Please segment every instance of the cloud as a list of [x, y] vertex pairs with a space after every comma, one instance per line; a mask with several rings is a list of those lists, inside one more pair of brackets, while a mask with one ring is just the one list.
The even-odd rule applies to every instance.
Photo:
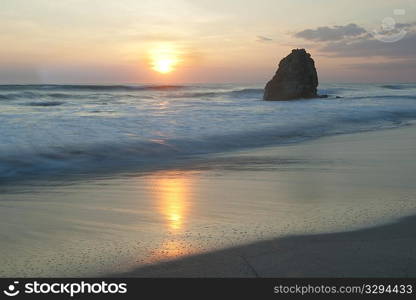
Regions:
[[258, 35], [257, 38], [257, 40], [255, 41], [262, 42], [269, 42], [273, 41], [273, 39], [268, 37]]
[[348, 37], [356, 37], [366, 33], [367, 31], [363, 28], [353, 23], [343, 26], [337, 26], [329, 27], [327, 26], [319, 27], [316, 29], [307, 29], [296, 33], [294, 36], [300, 38], [313, 41], [335, 41], [344, 39]]
[[366, 36], [362, 38], [351, 41], [341, 41], [328, 43], [319, 49], [322, 52], [328, 53], [334, 56], [353, 57], [372, 57], [379, 56], [393, 58], [416, 57], [415, 48], [416, 50], [416, 31], [406, 33], [403, 39], [393, 43], [388, 43], [380, 41], [371, 36]]
[[[367, 30], [354, 24], [342, 26], [326, 27], [319, 27], [316, 29], [307, 29], [297, 33], [293, 36], [298, 37], [314, 42], [321, 54], [337, 57], [383, 57], [397, 59], [416, 58], [416, 53], [414, 49], [416, 49], [416, 23], [397, 23], [391, 28], [382, 28], [371, 30]], [[383, 38], [390, 39], [395, 42], [382, 42]], [[395, 36], [399, 37], [396, 41], [394, 38]]]

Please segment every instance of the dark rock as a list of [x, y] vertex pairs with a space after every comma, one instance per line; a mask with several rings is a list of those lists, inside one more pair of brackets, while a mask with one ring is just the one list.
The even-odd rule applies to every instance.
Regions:
[[314, 61], [309, 53], [306, 52], [305, 49], [294, 49], [289, 55], [281, 60], [277, 71], [274, 76], [266, 85], [263, 100], [289, 100], [303, 98], [314, 98], [318, 97], [317, 93], [318, 79], [317, 73], [315, 67]]

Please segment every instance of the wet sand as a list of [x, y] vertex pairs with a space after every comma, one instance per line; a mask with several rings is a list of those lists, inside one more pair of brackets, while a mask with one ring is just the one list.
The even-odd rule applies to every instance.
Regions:
[[416, 277], [416, 216], [404, 218], [397, 222], [371, 228], [348, 232], [292, 236], [273, 239], [194, 256], [141, 268], [125, 273], [110, 275], [120, 277]]

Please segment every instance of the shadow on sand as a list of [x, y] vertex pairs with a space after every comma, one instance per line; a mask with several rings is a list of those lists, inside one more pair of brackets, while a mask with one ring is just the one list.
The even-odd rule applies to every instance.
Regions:
[[126, 273], [110, 275], [121, 277], [416, 277], [416, 216], [404, 218], [394, 223], [365, 229], [348, 232], [284, 237], [221, 250], [188, 257], [172, 261], [141, 267]]

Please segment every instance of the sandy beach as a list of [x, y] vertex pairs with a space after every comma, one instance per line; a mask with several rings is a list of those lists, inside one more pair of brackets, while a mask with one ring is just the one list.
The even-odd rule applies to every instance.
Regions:
[[200, 277], [335, 276], [411, 276], [414, 257], [413, 218], [400, 219], [416, 214], [414, 176], [416, 165], [414, 160], [416, 128], [412, 125], [400, 128], [333, 136], [297, 143], [186, 159], [166, 169], [122, 174], [106, 174], [86, 180], [48, 181], [41, 180], [2, 187], [0, 220], [1, 238], [7, 242], [0, 250], [1, 276], [106, 276], [110, 275], [165, 277]]
[[[168, 262], [138, 268], [129, 272], [116, 275], [131, 277], [415, 277], [416, 262], [416, 216], [402, 217], [390, 215], [390, 220], [384, 217], [365, 228], [339, 232], [302, 235], [290, 235], [188, 257]], [[415, 127], [401, 129], [327, 138], [322, 141], [315, 141], [305, 146], [305, 152], [310, 147], [330, 143], [335, 156], [339, 155], [341, 145], [351, 153], [344, 158], [351, 159], [351, 155], [361, 162], [360, 167], [365, 168], [363, 158], [371, 153], [372, 159], [366, 161], [372, 170], [383, 157], [385, 163], [393, 163], [388, 174], [372, 173], [370, 177], [364, 178], [357, 173], [358, 180], [365, 184], [375, 179], [379, 182], [380, 177], [390, 176], [394, 180], [382, 184], [390, 187], [397, 186], [410, 187], [413, 176], [409, 173], [397, 172], [401, 162], [406, 162], [415, 167], [410, 160], [406, 160], [406, 156], [416, 153], [415, 145], [411, 140], [415, 133]], [[398, 195], [393, 201], [392, 211], [397, 211], [394, 205], [401, 206], [403, 200]], [[351, 185], [348, 187], [350, 195], [355, 192]], [[415, 213], [413, 209], [406, 212], [402, 211], [405, 215]], [[415, 193], [407, 195], [414, 200]]]
[[111, 274], [111, 276], [128, 277], [237, 277], [264, 277], [281, 277], [327, 277], [335, 278], [348, 277], [396, 277], [400, 278], [416, 276], [416, 216], [404, 218], [394, 223], [348, 232], [305, 235], [291, 236], [268, 240], [184, 258], [174, 261], [138, 268], [130, 272], [118, 274]]

